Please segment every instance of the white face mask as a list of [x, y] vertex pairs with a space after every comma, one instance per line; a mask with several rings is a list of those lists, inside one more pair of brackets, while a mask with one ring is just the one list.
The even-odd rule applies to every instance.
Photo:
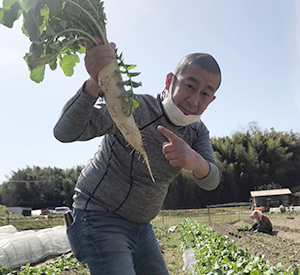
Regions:
[[186, 126], [195, 122], [199, 122], [201, 116], [199, 115], [185, 115], [174, 103], [171, 97], [172, 86], [172, 83], [167, 93], [167, 96], [162, 102], [165, 111], [168, 117], [172, 122], [173, 123], [178, 126]]

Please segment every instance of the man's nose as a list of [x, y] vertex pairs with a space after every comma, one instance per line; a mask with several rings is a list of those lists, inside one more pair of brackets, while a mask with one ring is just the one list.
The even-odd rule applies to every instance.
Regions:
[[197, 107], [199, 106], [200, 102], [200, 97], [198, 93], [192, 93], [194, 94], [190, 95], [189, 100], [188, 100], [191, 105]]

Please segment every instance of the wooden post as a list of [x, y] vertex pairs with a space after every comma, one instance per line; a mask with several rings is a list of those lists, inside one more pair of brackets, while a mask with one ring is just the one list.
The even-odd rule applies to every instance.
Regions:
[[210, 212], [209, 209], [209, 205], [207, 205], [208, 215], [208, 219], [210, 224], [211, 222]]

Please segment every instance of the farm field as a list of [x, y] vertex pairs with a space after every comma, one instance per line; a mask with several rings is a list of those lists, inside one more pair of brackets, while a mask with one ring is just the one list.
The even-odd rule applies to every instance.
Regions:
[[[152, 222], [161, 248], [169, 270], [170, 275], [183, 275], [182, 267], [183, 265], [180, 235], [180, 223], [185, 218], [190, 217], [214, 229], [215, 231], [232, 239], [237, 246], [242, 246], [245, 251], [247, 249], [253, 256], [264, 255], [264, 259], [273, 265], [282, 264], [282, 269], [285, 270], [296, 262], [300, 263], [300, 213], [295, 212], [280, 214], [265, 213], [271, 220], [274, 226], [274, 234], [270, 235], [261, 233], [244, 231], [240, 232], [236, 229], [246, 226], [251, 227], [252, 221], [249, 217], [251, 211], [248, 207], [242, 208], [234, 208], [230, 207], [225, 209], [216, 208], [210, 210], [209, 215], [207, 210], [191, 210], [185, 211], [181, 210], [169, 211], [165, 212], [163, 219], [157, 219]], [[85, 266], [71, 268], [58, 274], [68, 275], [77, 274], [90, 274]], [[49, 259], [39, 263], [35, 268], [43, 266], [56, 259]], [[178, 226], [174, 232], [169, 231], [170, 226]], [[27, 227], [32, 228], [30, 224], [32, 219], [26, 221]], [[26, 274], [24, 273], [13, 273], [16, 274]]]
[[270, 215], [266, 214], [271, 220], [274, 227], [274, 231], [273, 235], [261, 233], [244, 231], [240, 232], [236, 231], [238, 227], [246, 225], [251, 226], [251, 220], [247, 221], [227, 222], [208, 224], [211, 227], [217, 232], [223, 235], [226, 235], [233, 240], [237, 245], [241, 245], [244, 249], [248, 249], [252, 255], [264, 255], [264, 259], [270, 262], [270, 264], [275, 265], [281, 262], [283, 270], [284, 270], [295, 263], [300, 261], [300, 215]]
[[[272, 265], [282, 264], [282, 270], [285, 270], [295, 263], [300, 261], [300, 215], [284, 215], [271, 217], [274, 226], [274, 235], [270, 235], [262, 233], [244, 231], [240, 232], [236, 231], [238, 227], [247, 225], [251, 227], [251, 220], [227, 222], [226, 221], [206, 224], [220, 234], [225, 235], [232, 239], [237, 246], [242, 246], [244, 250], [248, 249], [253, 256], [264, 255], [264, 259]], [[169, 226], [160, 226], [155, 228], [156, 233], [168, 267], [170, 275], [184, 275], [182, 268], [183, 264], [182, 255], [179, 224], [177, 224], [178, 228], [172, 234], [168, 230]], [[71, 274], [89, 274], [87, 269], [80, 270], [72, 269], [61, 273], [64, 275]]]
[[[244, 231], [240, 232], [236, 229], [246, 226], [251, 227], [252, 221], [249, 217], [251, 211], [248, 209], [239, 210], [230, 208], [225, 210], [215, 209], [215, 213], [210, 216], [211, 222], [202, 216], [199, 218], [193, 211], [191, 215], [193, 219], [212, 228], [216, 232], [229, 237], [238, 246], [242, 246], [244, 250], [247, 250], [254, 256], [264, 255], [264, 260], [273, 265], [281, 264], [283, 270], [284, 270], [296, 263], [300, 263], [300, 213], [294, 212], [295, 213], [276, 214], [266, 213], [273, 223], [274, 229], [273, 235], [255, 232]], [[179, 226], [174, 233], [157, 234], [170, 274], [175, 275], [184, 274], [182, 271], [183, 262], [181, 256], [182, 256], [179, 228], [181, 218], [169, 216], [164, 218], [164, 224]], [[241, 219], [232, 220], [237, 217]]]

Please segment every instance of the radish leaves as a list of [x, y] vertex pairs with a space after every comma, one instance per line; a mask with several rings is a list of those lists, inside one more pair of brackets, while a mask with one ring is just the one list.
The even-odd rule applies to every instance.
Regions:
[[[24, 57], [31, 72], [29, 77], [37, 83], [43, 81], [45, 72], [45, 67], [47, 63], [51, 70], [55, 70], [59, 65], [66, 76], [72, 76], [74, 71], [74, 67], [80, 60], [78, 55], [85, 52], [84, 44], [87, 42], [93, 45], [99, 44], [94, 37], [100, 37], [105, 44], [108, 44], [106, 33], [106, 16], [104, 12], [104, 8], [103, 1], [97, 0], [87, 0], [83, 1], [79, 0], [3, 0], [3, 5], [0, 9], [0, 23], [10, 28], [12, 28], [15, 21], [23, 14], [23, 24], [22, 28], [23, 32], [29, 39], [31, 43], [29, 51]], [[124, 96], [128, 99], [123, 108], [124, 113], [129, 116], [138, 105], [136, 98], [132, 89], [141, 86], [141, 82], [134, 82], [131, 78], [140, 74], [128, 72], [133, 66], [124, 64], [121, 54], [118, 58], [120, 68], [119, 72], [125, 74], [129, 79], [117, 85], [129, 86], [129, 90], [119, 96]]]

